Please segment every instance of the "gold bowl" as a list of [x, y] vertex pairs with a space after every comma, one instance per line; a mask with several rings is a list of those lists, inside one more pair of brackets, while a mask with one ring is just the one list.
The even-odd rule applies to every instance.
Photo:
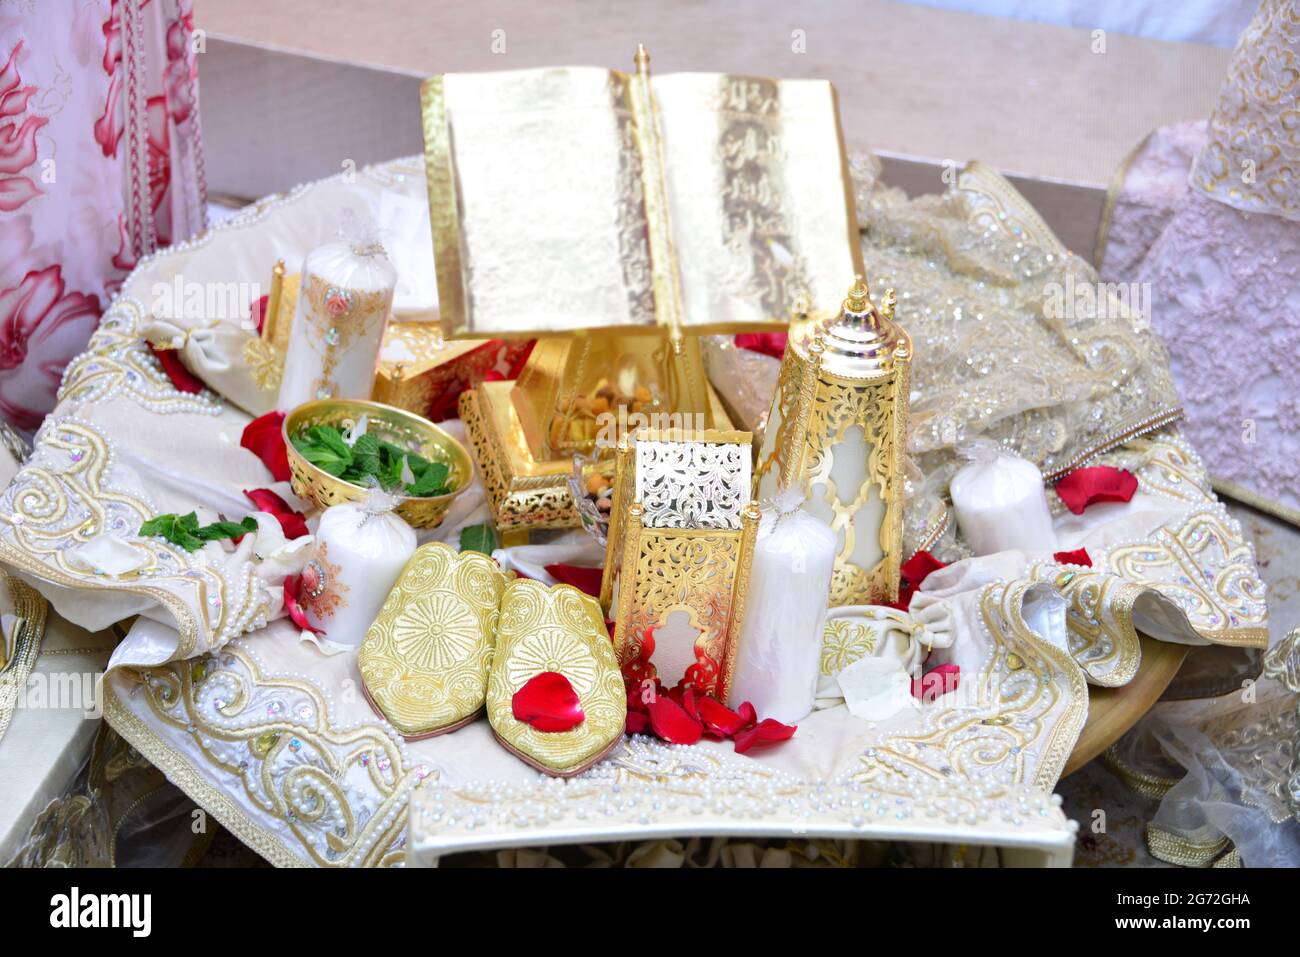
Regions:
[[413, 413], [377, 402], [361, 400], [326, 399], [305, 403], [292, 410], [285, 418], [282, 427], [294, 493], [322, 509], [344, 502], [364, 500], [368, 492], [365, 488], [342, 480], [308, 462], [292, 444], [291, 437], [307, 427], [318, 425], [329, 425], [344, 430], [352, 428], [363, 414], [368, 416], [367, 432], [431, 461], [445, 464], [449, 469], [448, 482], [452, 490], [444, 495], [428, 497], [399, 496], [395, 512], [414, 528], [435, 528], [441, 523], [451, 503], [471, 482], [473, 469], [469, 453], [456, 439], [426, 419]]

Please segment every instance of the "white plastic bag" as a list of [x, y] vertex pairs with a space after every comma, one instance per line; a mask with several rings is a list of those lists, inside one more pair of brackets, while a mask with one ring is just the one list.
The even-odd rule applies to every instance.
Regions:
[[764, 510], [756, 544], [739, 646], [729, 699], [733, 706], [750, 700], [761, 718], [772, 717], [786, 724], [797, 722], [813, 710], [820, 665], [822, 631], [827, 612], [837, 540], [829, 525], [800, 508], [803, 492], [795, 489], [781, 492]]

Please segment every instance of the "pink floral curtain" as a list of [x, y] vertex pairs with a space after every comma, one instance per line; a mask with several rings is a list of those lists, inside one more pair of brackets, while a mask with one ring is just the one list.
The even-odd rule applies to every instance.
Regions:
[[0, 6], [0, 235], [0, 416], [22, 432], [32, 432], [53, 405], [64, 367], [81, 350], [122, 281], [141, 257], [206, 227], [206, 203], [199, 124], [196, 50], [203, 40], [195, 34], [190, 0], [22, 0]]

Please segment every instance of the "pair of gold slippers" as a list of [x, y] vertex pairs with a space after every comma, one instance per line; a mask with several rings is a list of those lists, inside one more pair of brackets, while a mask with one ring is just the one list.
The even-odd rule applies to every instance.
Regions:
[[478, 718], [485, 710], [497, 741], [528, 764], [548, 774], [565, 777], [581, 773], [610, 753], [622, 738], [626, 721], [625, 686], [598, 601], [568, 585], [551, 586], [506, 574], [488, 555], [460, 551], [432, 542], [416, 550], [370, 628], [357, 657], [365, 694], [371, 705], [410, 741], [455, 731]]

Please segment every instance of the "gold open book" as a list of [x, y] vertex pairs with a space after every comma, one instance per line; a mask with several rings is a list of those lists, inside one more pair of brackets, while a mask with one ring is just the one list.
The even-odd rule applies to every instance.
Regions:
[[835, 313], [847, 278], [863, 271], [834, 88], [826, 81], [769, 79], [698, 73], [650, 76], [647, 56], [639, 49], [635, 73], [580, 67], [434, 76], [423, 87], [424, 136], [441, 316], [447, 336], [531, 335], [611, 328], [691, 334], [787, 323], [797, 303], [815, 315]]

